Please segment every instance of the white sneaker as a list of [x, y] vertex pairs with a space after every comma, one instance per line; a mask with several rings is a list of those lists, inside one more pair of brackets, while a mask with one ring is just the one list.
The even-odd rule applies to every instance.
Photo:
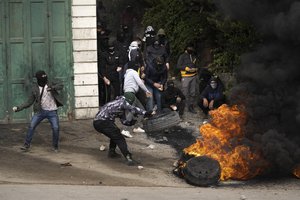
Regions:
[[145, 130], [139, 127], [138, 128], [134, 128], [133, 131], [135, 133], [145, 133]]
[[130, 133], [129, 131], [123, 130], [121, 132], [122, 135], [128, 138], [132, 138], [133, 137]]

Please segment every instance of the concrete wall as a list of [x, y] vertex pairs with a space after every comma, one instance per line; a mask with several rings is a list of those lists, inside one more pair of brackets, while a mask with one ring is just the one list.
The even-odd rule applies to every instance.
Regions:
[[75, 119], [84, 119], [93, 118], [98, 110], [98, 87], [97, 64], [97, 42], [96, 19], [96, 0], [72, 0], [72, 12], [73, 48], [74, 66], [74, 70], [75, 104]]

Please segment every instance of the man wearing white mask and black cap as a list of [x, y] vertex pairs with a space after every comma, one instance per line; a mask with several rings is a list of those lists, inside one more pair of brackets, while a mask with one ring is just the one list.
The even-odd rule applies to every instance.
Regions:
[[48, 79], [47, 74], [41, 70], [36, 72], [35, 76], [37, 80], [37, 84], [33, 84], [32, 90], [28, 99], [25, 103], [19, 106], [12, 107], [14, 112], [18, 112], [33, 105], [34, 115], [31, 120], [24, 144], [21, 148], [21, 150], [28, 151], [30, 148], [35, 129], [39, 124], [43, 120], [47, 118], [51, 124], [53, 136], [52, 145], [54, 151], [56, 152], [58, 151], [59, 133], [59, 120], [57, 112], [58, 107], [63, 105], [63, 102], [58, 92], [60, 90], [62, 90], [63, 86], [62, 84], [48, 83]]
[[209, 82], [209, 83], [203, 91], [200, 96], [200, 100], [198, 103], [199, 107], [202, 109], [203, 113], [207, 116], [209, 111], [217, 108], [221, 105], [225, 103], [225, 97], [223, 93], [224, 92], [224, 88], [222, 83], [221, 83], [220, 79], [216, 77], [212, 77]]

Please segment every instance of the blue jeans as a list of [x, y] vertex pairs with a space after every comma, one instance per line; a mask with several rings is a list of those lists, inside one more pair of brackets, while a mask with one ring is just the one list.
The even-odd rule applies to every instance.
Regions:
[[146, 107], [147, 111], [149, 111], [153, 109], [154, 107], [154, 99], [155, 97], [155, 101], [157, 106], [157, 111], [161, 111], [162, 107], [161, 98], [161, 91], [156, 88], [151, 87], [147, 85], [146, 84], [147, 89], [152, 93], [152, 96], [148, 98], [147, 97], [147, 102]]
[[40, 112], [35, 114], [32, 118], [26, 137], [25, 142], [26, 144], [30, 145], [31, 142], [34, 134], [35, 129], [40, 123], [43, 119], [47, 118], [49, 121], [51, 125], [52, 129], [52, 135], [53, 133], [52, 139], [52, 143], [53, 147], [57, 148], [58, 147], [59, 133], [59, 119], [56, 110], [52, 111], [42, 110]]

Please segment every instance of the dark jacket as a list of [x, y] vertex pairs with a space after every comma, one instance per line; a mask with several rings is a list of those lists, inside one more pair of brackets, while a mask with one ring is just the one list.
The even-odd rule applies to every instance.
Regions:
[[[33, 103], [33, 109], [34, 113], [37, 113], [41, 111], [41, 107], [40, 92], [39, 87], [37, 83], [36, 83], [32, 85], [32, 90], [28, 99], [25, 103], [19, 106], [17, 106], [18, 110], [16, 111], [20, 111], [31, 106]], [[62, 97], [59, 92], [59, 91], [63, 89], [63, 84], [59, 83], [47, 83], [48, 87], [52, 89], [50, 91], [52, 95], [53, 96], [58, 107], [61, 106], [63, 106], [63, 101]]]
[[155, 58], [160, 57], [162, 57], [163, 58], [165, 63], [169, 63], [169, 56], [166, 50], [165, 46], [161, 45], [160, 45], [156, 48], [157, 47], [153, 47], [155, 46], [153, 45], [146, 47], [146, 59], [148, 62], [152, 62]]
[[154, 87], [153, 84], [155, 83], [159, 83], [163, 85], [166, 83], [167, 79], [167, 69], [165, 65], [163, 65], [161, 69], [158, 70], [155, 66], [156, 66], [156, 63], [154, 61], [150, 64], [151, 63], [147, 62], [147, 66], [145, 70], [145, 83], [150, 86], [153, 87]]
[[224, 86], [223, 88], [222, 84], [218, 83], [218, 85], [216, 89], [214, 89], [208, 84], [203, 91], [200, 96], [201, 99], [205, 98], [209, 101], [213, 100], [215, 101], [219, 101], [224, 100], [225, 97], [223, 93], [224, 93]]
[[178, 68], [181, 72], [181, 76], [184, 77], [188, 77], [193, 76], [197, 74], [197, 72], [189, 72], [185, 70], [186, 67], [193, 68], [197, 68], [196, 64], [197, 60], [195, 56], [193, 55], [191, 55], [186, 52], [182, 54], [181, 54], [178, 59], [177, 64], [177, 70]]
[[172, 105], [175, 105], [176, 104], [176, 100], [178, 96], [179, 97], [183, 100], [185, 100], [185, 97], [181, 91], [181, 90], [175, 87], [171, 88], [167, 88], [163, 93], [162, 100], [162, 106], [165, 108], [169, 108], [171, 104]]
[[115, 51], [114, 55], [107, 52], [104, 52], [101, 57], [100, 65], [100, 69], [99, 69], [101, 76], [108, 78], [110, 80], [114, 80], [119, 79], [119, 72], [117, 72], [117, 67], [123, 67], [121, 64], [121, 60], [122, 60], [121, 56], [118, 51]]

